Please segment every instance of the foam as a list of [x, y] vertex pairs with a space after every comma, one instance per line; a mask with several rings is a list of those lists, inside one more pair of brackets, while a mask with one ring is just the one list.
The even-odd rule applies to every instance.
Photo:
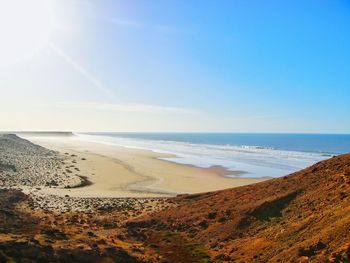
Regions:
[[161, 158], [162, 159], [183, 164], [188, 164], [206, 168], [216, 165], [220, 165], [233, 171], [243, 171], [248, 172], [240, 177], [279, 177], [297, 171], [329, 157], [321, 153], [316, 153], [293, 151], [287, 151], [274, 149], [269, 147], [238, 145], [224, 145], [198, 144], [185, 142], [158, 140], [153, 140], [130, 138], [124, 138], [112, 136], [77, 134], [77, 138], [83, 140], [111, 145], [121, 146], [131, 148], [151, 150], [155, 152], [173, 154], [177, 157]]

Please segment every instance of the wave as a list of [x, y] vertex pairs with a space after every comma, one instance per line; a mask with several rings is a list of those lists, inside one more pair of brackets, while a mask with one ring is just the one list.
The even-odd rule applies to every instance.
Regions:
[[[150, 150], [155, 152], [175, 155], [177, 157], [161, 158], [161, 159], [178, 163], [193, 165], [205, 168], [213, 166], [221, 166], [233, 171], [243, 171], [246, 172], [238, 177], [279, 177], [299, 170], [330, 157], [328, 154], [296, 151], [292, 151], [280, 150], [269, 147], [238, 145], [228, 145], [200, 144], [167, 140], [156, 140], [99, 135], [76, 134], [80, 139], [100, 143], [125, 147]], [[234, 177], [234, 175], [228, 175]]]

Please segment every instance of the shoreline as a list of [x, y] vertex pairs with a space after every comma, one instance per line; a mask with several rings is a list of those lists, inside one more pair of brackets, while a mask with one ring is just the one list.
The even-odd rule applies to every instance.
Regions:
[[[134, 150], [147, 151], [151, 152], [155, 155], [157, 156], [152, 157], [158, 160], [164, 161], [175, 164], [185, 166], [201, 169], [212, 170], [216, 170], [216, 175], [222, 176], [226, 176], [230, 178], [239, 178], [240, 175], [248, 174], [248, 172], [240, 170], [232, 170], [224, 166], [220, 165], [212, 165], [208, 167], [203, 167], [193, 164], [177, 162], [169, 158], [181, 158], [181, 157], [173, 153], [167, 153], [155, 150], [144, 148], [132, 146], [126, 146], [103, 142], [98, 142], [91, 140], [85, 140], [73, 133], [72, 134], [73, 138], [77, 138], [77, 139], [82, 141], [105, 145], [109, 146], [113, 146], [119, 148], [129, 149]], [[247, 179], [260, 178], [272, 179], [274, 177], [247, 177]], [[234, 177], [234, 176], [238, 176], [239, 177]], [[232, 175], [232, 177], [230, 176], [228, 175]]]
[[158, 153], [154, 151], [137, 149], [132, 149], [120, 146], [102, 144], [94, 142], [90, 142], [78, 139], [74, 136], [68, 137], [53, 137], [47, 136], [43, 137], [27, 136], [19, 133], [19, 136], [43, 147], [58, 152], [69, 159], [73, 156], [73, 160], [68, 161], [73, 163], [78, 171], [84, 175], [79, 175], [80, 178], [90, 181], [91, 185], [66, 188], [52, 188], [39, 190], [40, 193], [51, 194], [62, 196], [68, 195], [74, 197], [111, 197], [116, 198], [125, 197], [138, 198], [171, 197], [181, 194], [188, 194], [206, 192], [220, 190], [260, 182], [268, 178], [234, 178], [224, 176], [235, 173], [219, 166], [214, 166], [206, 168], [197, 167], [192, 165], [181, 164], [162, 159], [175, 156], [171, 154]]

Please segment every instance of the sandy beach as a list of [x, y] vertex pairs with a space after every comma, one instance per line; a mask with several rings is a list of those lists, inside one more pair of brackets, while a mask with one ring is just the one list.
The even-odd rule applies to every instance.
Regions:
[[259, 182], [267, 179], [245, 178], [229, 178], [224, 176], [230, 172], [220, 167], [202, 168], [174, 163], [157, 158], [170, 157], [169, 155], [157, 153], [151, 151], [135, 149], [84, 141], [75, 136], [46, 136], [40, 137], [24, 135], [19, 135], [34, 143], [51, 150], [57, 151], [65, 159], [64, 164], [67, 170], [87, 179], [89, 183], [83, 187], [69, 188], [43, 188], [36, 190], [37, 194], [52, 194], [61, 196], [80, 197], [166, 197], [181, 194], [195, 193], [211, 191], [235, 187]]

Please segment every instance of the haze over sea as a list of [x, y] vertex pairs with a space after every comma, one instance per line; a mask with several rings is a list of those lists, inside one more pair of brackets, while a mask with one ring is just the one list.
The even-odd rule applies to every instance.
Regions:
[[[169, 161], [203, 167], [222, 166], [232, 171], [245, 171], [240, 177], [278, 177], [304, 168], [322, 160], [329, 158], [334, 155], [345, 153], [350, 151], [350, 134], [269, 134], [247, 133], [77, 133], [79, 139], [101, 143], [126, 147], [151, 150], [156, 152], [176, 154], [176, 157], [164, 158]], [[232, 174], [231, 177], [237, 176]]]

